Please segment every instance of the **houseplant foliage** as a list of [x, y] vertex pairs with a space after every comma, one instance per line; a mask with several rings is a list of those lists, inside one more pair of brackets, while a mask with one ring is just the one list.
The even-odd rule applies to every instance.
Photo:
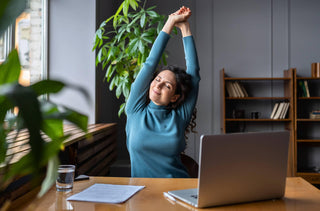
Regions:
[[[41, 189], [38, 195], [41, 196], [50, 188], [55, 181], [56, 172], [59, 162], [58, 153], [63, 147], [63, 143], [69, 136], [64, 134], [63, 127], [63, 121], [66, 120], [77, 126], [84, 131], [87, 131], [88, 117], [66, 107], [59, 106], [41, 97], [48, 94], [54, 94], [59, 92], [66, 87], [71, 87], [59, 81], [49, 80], [43, 80], [29, 86], [21, 86], [18, 82], [21, 68], [17, 50], [12, 50], [7, 57], [6, 61], [0, 64], [0, 166], [0, 196], [4, 192], [7, 186], [17, 177], [25, 175], [32, 175], [33, 182], [38, 183], [43, 174], [40, 170], [46, 167], [47, 172], [45, 178], [42, 182]], [[24, 129], [28, 130], [29, 135], [28, 144], [30, 147], [30, 152], [13, 164], [8, 165], [13, 158], [9, 156], [6, 156], [8, 149], [7, 137], [9, 133], [18, 136], [19, 132]], [[19, 15], [24, 9], [26, 5], [26, 1], [18, 0], [5, 0], [0, 2], [0, 36]], [[14, 108], [18, 108], [18, 114], [8, 118], [7, 113]], [[43, 133], [48, 136], [51, 141], [44, 141]], [[83, 89], [81, 92], [88, 98], [87, 94]], [[79, 87], [71, 86], [73, 88], [79, 90]]]
[[[139, 0], [124, 0], [117, 10], [117, 12], [106, 20], [102, 22], [95, 35], [95, 40], [93, 50], [97, 50], [96, 65], [101, 64], [103, 70], [106, 70], [105, 78], [109, 84], [109, 88], [111, 91], [115, 88], [116, 97], [124, 96], [125, 101], [126, 102], [130, 92], [131, 85], [134, 81], [147, 57], [151, 49], [151, 46], [164, 25], [165, 16], [159, 14], [153, 10], [155, 6], [145, 8], [146, 0], [143, 3]], [[124, 102], [120, 107], [118, 114], [119, 117], [123, 112], [126, 104]], [[166, 65], [166, 53], [164, 53], [162, 61]]]

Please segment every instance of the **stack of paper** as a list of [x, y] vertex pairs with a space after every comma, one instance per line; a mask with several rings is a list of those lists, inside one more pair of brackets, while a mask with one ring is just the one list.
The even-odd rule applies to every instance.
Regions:
[[105, 184], [95, 184], [77, 194], [71, 196], [66, 200], [85, 201], [89, 202], [108, 203], [122, 203], [129, 199], [131, 197], [136, 193], [145, 187], [145, 186], [120, 185], [119, 185]]

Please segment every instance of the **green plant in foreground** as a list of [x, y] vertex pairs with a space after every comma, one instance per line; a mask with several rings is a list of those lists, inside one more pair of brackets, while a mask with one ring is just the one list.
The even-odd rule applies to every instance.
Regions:
[[[99, 28], [96, 32], [93, 50], [98, 50], [96, 58], [96, 65], [101, 64], [103, 69], [106, 70], [105, 78], [109, 84], [109, 88], [112, 92], [113, 88], [118, 99], [122, 94], [126, 100], [120, 107], [118, 114], [119, 117], [124, 111], [125, 105], [130, 92], [131, 85], [134, 81], [147, 57], [149, 54], [152, 45], [164, 24], [165, 16], [159, 14], [153, 10], [155, 6], [149, 8], [145, 8], [146, 0], [144, 2], [142, 6], [138, 4], [139, 0], [124, 0], [114, 15], [102, 22]], [[166, 54], [164, 54], [161, 61], [166, 65]], [[108, 29], [108, 24], [113, 19], [113, 25]]]
[[[38, 196], [42, 196], [55, 182], [57, 168], [59, 164], [58, 153], [63, 147], [63, 143], [69, 136], [63, 133], [63, 121], [66, 120], [77, 126], [84, 131], [87, 131], [88, 117], [66, 107], [59, 106], [47, 100], [42, 100], [41, 96], [49, 94], [54, 94], [59, 92], [66, 87], [71, 87], [82, 92], [89, 101], [89, 96], [84, 90], [79, 87], [68, 85], [58, 81], [50, 80], [42, 80], [30, 86], [21, 86], [18, 82], [21, 68], [17, 50], [13, 50], [8, 56], [5, 62], [0, 65], [0, 196], [4, 192], [7, 186], [17, 177], [28, 175], [32, 175], [33, 182], [37, 183], [42, 182], [41, 189]], [[7, 139], [9, 133], [16, 133], [16, 138], [22, 129], [27, 129], [29, 133], [28, 145], [30, 145], [30, 152], [16, 162], [11, 165], [12, 157], [7, 156], [8, 146]], [[26, 5], [26, 1], [20, 0], [3, 0], [0, 4], [0, 36], [19, 15], [24, 10]], [[18, 115], [8, 118], [7, 113], [16, 107], [19, 109]], [[47, 172], [44, 181], [41, 180], [43, 174], [40, 170], [46, 168]], [[43, 140], [43, 133], [49, 137], [50, 141]]]

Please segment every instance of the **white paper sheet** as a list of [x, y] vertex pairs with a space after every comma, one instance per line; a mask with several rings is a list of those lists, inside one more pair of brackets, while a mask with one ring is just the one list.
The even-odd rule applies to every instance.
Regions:
[[67, 200], [84, 201], [90, 202], [109, 203], [123, 203], [136, 193], [145, 187], [145, 186], [120, 185], [105, 184], [101, 184], [97, 183], [84, 190], [81, 192], [71, 196], [67, 198]]

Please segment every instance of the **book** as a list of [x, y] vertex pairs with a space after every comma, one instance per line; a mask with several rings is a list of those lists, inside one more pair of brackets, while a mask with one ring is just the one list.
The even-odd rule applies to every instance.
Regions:
[[226, 82], [226, 89], [229, 97], [233, 97], [233, 93], [230, 82]]
[[227, 82], [226, 85], [227, 90], [229, 98], [230, 97], [236, 97], [236, 94], [234, 88], [232, 84], [232, 82]]
[[303, 81], [299, 81], [299, 85], [301, 90], [302, 95], [301, 93], [302, 98], [303, 97], [307, 97], [307, 94], [305, 86]]
[[243, 85], [244, 84], [240, 84], [239, 82], [240, 87], [244, 94], [244, 97], [248, 97], [249, 96], [246, 90]]
[[245, 97], [245, 95], [238, 81], [237, 81], [234, 83], [237, 90], [238, 90], [239, 96], [240, 97]]
[[279, 105], [277, 110], [273, 118], [274, 119], [280, 119], [281, 114], [283, 109], [285, 105], [285, 102], [281, 102]]
[[236, 82], [232, 82], [232, 84], [234, 88], [236, 95], [235, 97], [241, 97], [241, 94], [239, 89], [236, 84]]
[[285, 118], [287, 114], [288, 108], [289, 110], [290, 103], [288, 102], [286, 102], [282, 113], [280, 117], [280, 119], [285, 119]]
[[270, 116], [270, 117], [272, 120], [276, 112], [279, 105], [279, 103], [275, 103], [274, 107], [273, 108], [272, 112]]
[[306, 92], [306, 97], [310, 97], [310, 94], [308, 86], [308, 83], [305, 79], [304, 81], [304, 85]]

